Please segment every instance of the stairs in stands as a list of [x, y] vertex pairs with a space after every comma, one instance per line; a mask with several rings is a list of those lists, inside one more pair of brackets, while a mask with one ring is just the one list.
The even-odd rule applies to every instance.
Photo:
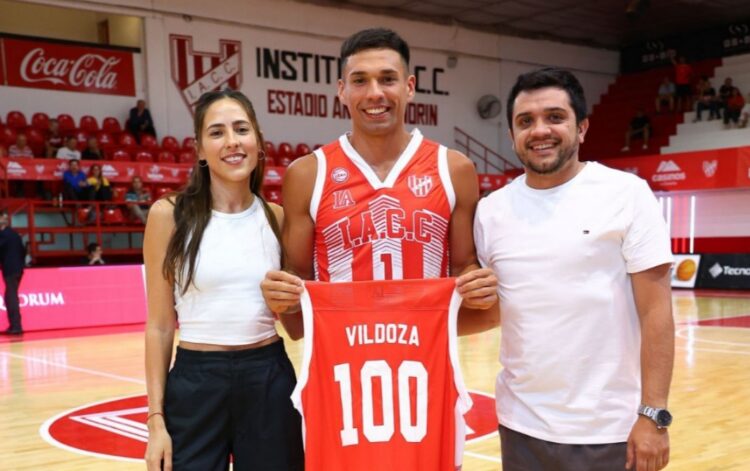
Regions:
[[[663, 106], [661, 115], [655, 113], [655, 101], [660, 83], [666, 75], [674, 79], [673, 67], [668, 67], [619, 76], [615, 82], [609, 86], [607, 93], [602, 96], [600, 103], [594, 106], [590, 118], [590, 125], [585, 142], [581, 147], [580, 153], [582, 160], [597, 160], [605, 158], [628, 157], [643, 155], [658, 154], [660, 148], [668, 144], [670, 136], [675, 134], [677, 125], [683, 122], [683, 113], [671, 113]], [[648, 149], [643, 149], [641, 140], [631, 141], [630, 152], [621, 152], [630, 120], [639, 109], [643, 109], [651, 121], [652, 133]], [[712, 59], [691, 64], [696, 79], [703, 75], [713, 77], [714, 69], [721, 64], [721, 59]]]

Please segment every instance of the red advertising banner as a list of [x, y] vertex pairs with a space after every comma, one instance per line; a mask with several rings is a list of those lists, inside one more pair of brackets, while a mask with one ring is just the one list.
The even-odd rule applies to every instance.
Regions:
[[[23, 327], [25, 331], [133, 324], [145, 322], [147, 313], [143, 276], [141, 264], [140, 265], [118, 266], [47, 268], [32, 268], [25, 271], [20, 287], [19, 296]], [[7, 322], [6, 307], [0, 298], [0, 328], [4, 330]], [[0, 288], [5, 289], [0, 277]]]
[[707, 189], [750, 187], [750, 147], [735, 148], [657, 155], [627, 158], [605, 159], [600, 162], [605, 165], [636, 174], [647, 181], [653, 190], [658, 191], [700, 190]]
[[135, 79], [132, 52], [89, 46], [71, 45], [34, 40], [3, 38], [2, 45], [7, 85], [12, 86], [115, 95], [135, 96]]
[[[92, 164], [101, 165], [103, 175], [113, 183], [131, 183], [133, 176], [140, 176], [146, 184], [160, 184], [179, 185], [187, 181], [193, 168], [193, 164], [177, 164], [112, 161], [100, 161], [80, 160], [82, 171], [87, 174]], [[60, 159], [14, 158], [0, 158], [0, 180], [7, 178], [11, 180], [33, 180], [52, 181], [61, 180], [63, 174], [68, 167], [68, 162]], [[280, 167], [265, 167], [264, 185], [271, 186], [280, 186], [286, 168]]]
[[509, 183], [513, 179], [507, 175], [503, 174], [478, 174], [479, 186], [480, 192], [484, 193], [488, 191], [493, 191], [502, 187]]

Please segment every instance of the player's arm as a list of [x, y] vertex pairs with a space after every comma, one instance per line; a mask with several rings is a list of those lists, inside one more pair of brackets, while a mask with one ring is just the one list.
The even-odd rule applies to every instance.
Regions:
[[171, 457], [172, 447], [171, 440], [167, 432], [163, 415], [150, 415], [154, 413], [164, 413], [164, 396], [168, 369], [171, 361], [177, 316], [174, 306], [173, 283], [164, 276], [162, 268], [169, 241], [174, 229], [173, 206], [171, 202], [163, 199], [158, 201], [151, 207], [145, 229], [143, 249], [145, 268], [148, 314], [145, 332], [145, 363], [149, 418], [147, 424], [149, 431], [149, 439], [145, 458], [149, 470], [161, 470], [160, 462], [164, 460], [164, 470], [172, 470]]
[[[673, 368], [674, 356], [674, 325], [671, 301], [670, 264], [664, 264], [631, 275], [632, 287], [641, 330], [641, 371], [642, 393], [641, 402], [651, 407], [666, 408]], [[669, 462], [669, 439], [667, 429], [658, 429], [652, 420], [639, 415], [628, 440], [628, 470], [634, 465], [637, 470], [660, 470]]]
[[284, 203], [284, 223], [282, 229], [282, 246], [284, 253], [284, 266], [282, 271], [272, 271], [267, 274], [261, 285], [264, 298], [270, 309], [279, 316], [285, 328], [292, 339], [299, 339], [303, 336], [302, 321], [300, 314], [300, 296], [303, 290], [302, 279], [312, 279], [314, 274], [313, 267], [313, 251], [314, 223], [309, 213], [309, 209], [317, 170], [317, 163], [314, 155], [310, 154], [296, 161], [287, 168], [282, 186], [282, 196]]
[[453, 150], [448, 150], [448, 165], [456, 199], [449, 230], [450, 264], [451, 276], [457, 276], [457, 288], [463, 299], [458, 319], [458, 335], [467, 335], [491, 329], [499, 325], [499, 307], [497, 295], [497, 279], [491, 269], [480, 267], [476, 257], [473, 235], [473, 219], [479, 197], [478, 181], [474, 165], [465, 155]]

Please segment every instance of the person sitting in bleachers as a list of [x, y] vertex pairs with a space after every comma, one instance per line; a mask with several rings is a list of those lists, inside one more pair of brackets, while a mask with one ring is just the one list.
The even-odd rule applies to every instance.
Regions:
[[733, 122], [735, 126], [739, 126], [739, 122], [743, 109], [745, 106], [745, 101], [739, 90], [734, 86], [730, 95], [727, 100], [724, 112], [724, 125], [727, 129], [731, 128], [731, 123]]
[[719, 119], [719, 115], [718, 111], [719, 107], [719, 101], [716, 92], [707, 76], [703, 76], [699, 84], [697, 90], [697, 96], [696, 115], [694, 122], [702, 121], [702, 112], [707, 109], [709, 110], [709, 121], [713, 120], [714, 118]]
[[138, 144], [140, 145], [140, 137], [141, 133], [149, 134], [156, 137], [156, 133], [151, 115], [149, 110], [146, 106], [146, 101], [141, 99], [137, 101], [137, 106], [131, 109], [129, 113], [129, 117], [127, 123], [127, 129], [133, 136]]
[[657, 96], [655, 109], [657, 114], [661, 112], [661, 106], [666, 104], [670, 112], [674, 112], [675, 84], [670, 81], [669, 77], [665, 76], [662, 82], [659, 87]]
[[[736, 88], [733, 85], [733, 81], [731, 77], [726, 77], [724, 83], [719, 89], [717, 105], [718, 111], [725, 113], [727, 108], [729, 99], [732, 95], [732, 91]], [[726, 123], [726, 115], [725, 118], [725, 125]], [[718, 120], [718, 113], [717, 118]]]
[[93, 164], [89, 170], [89, 174], [87, 181], [89, 192], [89, 199], [93, 201], [112, 201], [112, 191], [108, 180], [102, 173], [101, 166], [98, 164]]
[[16, 143], [10, 146], [8, 150], [8, 156], [14, 158], [34, 158], [33, 151], [27, 143], [27, 138], [25, 134], [19, 133], [16, 138]]
[[89, 196], [88, 182], [85, 174], [80, 169], [80, 165], [79, 160], [75, 159], [69, 161], [68, 168], [63, 175], [63, 195], [65, 199], [77, 201], [87, 200]]
[[49, 128], [45, 136], [45, 140], [46, 158], [52, 158], [56, 157], [58, 149], [62, 148], [64, 144], [64, 139], [59, 130], [59, 124], [57, 119], [49, 119]]
[[142, 180], [140, 176], [134, 176], [132, 182], [132, 186], [125, 196], [125, 201], [132, 203], [128, 205], [131, 214], [145, 225], [150, 204], [152, 198], [150, 192], [144, 188]]
[[96, 265], [104, 265], [105, 263], [102, 257], [103, 251], [101, 245], [95, 242], [92, 242], [87, 245], [87, 256], [85, 262], [86, 264], [91, 266]]
[[96, 137], [89, 137], [87, 141], [87, 147], [82, 152], [80, 157], [84, 160], [103, 160], [103, 154], [102, 150], [98, 147], [98, 141]]
[[631, 120], [625, 135], [625, 145], [621, 150], [622, 152], [626, 152], [630, 150], [630, 140], [635, 139], [642, 138], [643, 142], [643, 149], [648, 149], [648, 142], [651, 132], [650, 125], [650, 121], [643, 110], [639, 109]]
[[58, 149], [56, 156], [56, 158], [66, 160], [81, 160], [81, 152], [77, 148], [77, 144], [78, 142], [76, 136], [69, 136], [65, 141], [65, 146]]

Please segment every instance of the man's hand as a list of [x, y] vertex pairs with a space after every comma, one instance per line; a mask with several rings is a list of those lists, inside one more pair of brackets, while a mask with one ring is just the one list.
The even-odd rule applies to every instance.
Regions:
[[463, 306], [471, 309], [484, 310], [488, 309], [494, 305], [498, 300], [497, 292], [498, 286], [498, 282], [497, 278], [492, 270], [488, 268], [478, 268], [466, 272], [459, 276], [456, 281], [458, 292], [463, 298]]
[[657, 429], [656, 424], [651, 420], [643, 416], [639, 416], [631, 431], [627, 444], [627, 459], [625, 467], [629, 470], [635, 468], [636, 471], [658, 471], [666, 467], [669, 461], [669, 438], [667, 429]]
[[301, 293], [304, 291], [303, 282], [300, 278], [285, 271], [269, 271], [260, 285], [264, 299], [271, 311], [278, 316], [281, 314], [299, 310], [300, 298]]

